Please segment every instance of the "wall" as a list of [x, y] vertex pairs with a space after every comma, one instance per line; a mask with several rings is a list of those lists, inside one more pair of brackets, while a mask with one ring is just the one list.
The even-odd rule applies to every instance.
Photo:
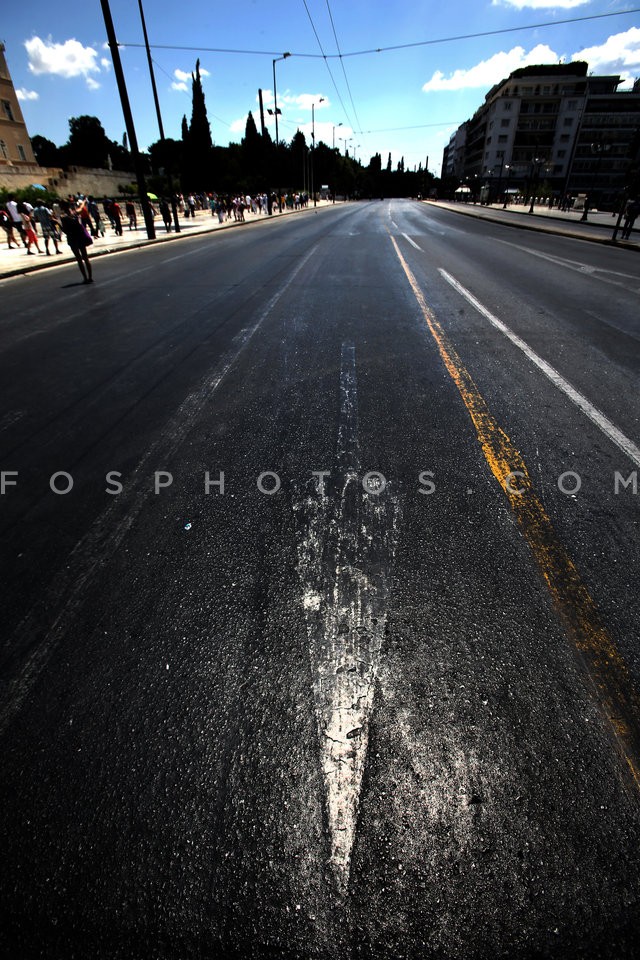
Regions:
[[123, 194], [120, 186], [136, 182], [133, 173], [86, 168], [70, 168], [67, 172], [57, 168], [47, 168], [33, 165], [8, 166], [0, 165], [0, 188], [5, 188], [11, 191], [30, 186], [32, 184], [41, 184], [64, 197], [71, 194], [93, 195], [97, 197], [119, 195]]

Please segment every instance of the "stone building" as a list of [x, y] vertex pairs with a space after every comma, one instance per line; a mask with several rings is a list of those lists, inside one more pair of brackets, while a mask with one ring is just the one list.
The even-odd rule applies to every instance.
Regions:
[[6, 61], [4, 44], [0, 43], [0, 166], [12, 166], [19, 169], [27, 165], [36, 165], [36, 160], [18, 99]]

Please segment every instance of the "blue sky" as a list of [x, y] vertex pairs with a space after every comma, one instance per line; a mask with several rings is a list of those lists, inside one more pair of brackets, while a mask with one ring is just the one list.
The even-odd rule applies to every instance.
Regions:
[[[266, 106], [273, 105], [273, 58], [289, 51], [292, 56], [276, 64], [280, 138], [289, 141], [299, 127], [310, 141], [311, 104], [315, 102], [315, 138], [349, 151], [365, 164], [376, 150], [396, 164], [402, 155], [408, 168], [421, 163], [439, 175], [443, 149], [452, 131], [480, 105], [488, 88], [524, 64], [587, 58], [594, 73], [618, 73], [628, 79], [640, 77], [640, 13], [624, 13], [640, 6], [632, 0], [416, 0], [396, 4], [383, 0], [242, 0], [220, 3], [206, 0], [143, 0], [150, 44], [183, 49], [152, 49], [166, 136], [179, 137], [181, 118], [191, 112], [190, 75], [199, 56], [213, 141], [221, 146], [241, 138], [249, 109], [259, 125], [257, 90], [262, 87]], [[29, 131], [62, 144], [68, 137], [68, 117], [90, 114], [100, 118], [110, 138], [121, 141], [124, 127], [99, 0], [32, 0], [14, 5], [0, 35]], [[145, 54], [137, 0], [110, 0], [129, 92], [139, 143], [143, 148], [159, 138]], [[357, 52], [424, 42], [428, 44], [349, 56]], [[562, 24], [560, 20], [595, 17], [606, 13], [619, 15]], [[482, 32], [493, 35], [452, 39]], [[208, 49], [245, 51], [236, 54]]]

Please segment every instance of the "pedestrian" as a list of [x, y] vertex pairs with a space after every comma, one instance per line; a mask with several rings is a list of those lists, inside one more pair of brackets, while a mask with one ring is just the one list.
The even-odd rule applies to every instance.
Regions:
[[640, 211], [640, 201], [636, 198], [629, 200], [624, 210], [625, 221], [623, 226], [622, 235], [622, 239], [629, 239], [636, 219]]
[[112, 206], [113, 202], [110, 198], [105, 197], [103, 201], [103, 209], [105, 214], [109, 221], [111, 227], [115, 230], [115, 221], [112, 212]]
[[159, 209], [166, 229], [168, 233], [171, 232], [171, 213], [169, 205], [167, 199], [163, 197], [159, 203]]
[[27, 247], [27, 243], [25, 235], [24, 226], [20, 210], [23, 206], [18, 204], [13, 195], [10, 195], [6, 203], [6, 209], [12, 221], [13, 226], [17, 231], [25, 247]]
[[8, 245], [8, 249], [12, 249], [13, 247], [18, 248], [19, 244], [15, 243], [14, 227], [12, 219], [6, 209], [0, 209], [0, 226], [6, 231]]
[[113, 219], [114, 228], [117, 236], [123, 236], [122, 217], [121, 209], [118, 203], [115, 200], [111, 202], [110, 214]]
[[92, 236], [97, 237], [99, 236], [103, 238], [105, 235], [105, 229], [103, 221], [101, 217], [99, 208], [97, 203], [93, 197], [89, 195], [87, 204], [89, 212], [95, 225], [95, 231], [92, 231]]
[[131, 200], [127, 200], [125, 204], [125, 208], [126, 214], [128, 218], [128, 226], [130, 231], [137, 229], [137, 218], [135, 206], [134, 202]]
[[584, 197], [584, 201], [582, 217], [580, 218], [580, 222], [587, 222], [587, 218], [590, 207], [590, 199], [588, 195]]
[[89, 206], [89, 200], [85, 197], [80, 197], [76, 208], [78, 212], [80, 220], [83, 226], [91, 236], [95, 238], [98, 234], [91, 217]]
[[31, 214], [26, 212], [26, 211], [21, 214], [23, 222], [26, 246], [28, 255], [34, 255], [31, 247], [34, 243], [39, 254], [43, 252], [39, 246], [38, 237]]
[[88, 256], [88, 246], [92, 244], [92, 238], [82, 225], [75, 209], [68, 201], [62, 201], [60, 205], [62, 210], [61, 225], [62, 229], [66, 235], [68, 243], [76, 259], [85, 284], [93, 282], [91, 263]]
[[34, 219], [40, 226], [44, 242], [46, 255], [51, 255], [49, 248], [50, 241], [53, 242], [56, 254], [62, 254], [58, 244], [58, 234], [56, 224], [53, 217], [52, 211], [40, 200], [36, 206], [33, 215]]

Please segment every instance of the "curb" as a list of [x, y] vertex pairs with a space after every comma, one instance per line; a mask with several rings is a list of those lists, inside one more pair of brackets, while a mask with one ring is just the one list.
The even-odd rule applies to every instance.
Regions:
[[[640, 251], [640, 244], [634, 241], [620, 240], [615, 241], [610, 237], [599, 237], [580, 233], [575, 230], [565, 226], [554, 227], [547, 223], [545, 218], [538, 214], [526, 215], [537, 218], [536, 225], [530, 223], [512, 222], [498, 216], [492, 216], [491, 211], [479, 213], [475, 213], [468, 210], [458, 209], [456, 205], [450, 204], [444, 205], [437, 201], [423, 201], [430, 205], [481, 221], [485, 220], [494, 223], [513, 228], [535, 232], [540, 232], [552, 235], [557, 235], [597, 244], [630, 250]], [[521, 216], [519, 211], [514, 215]]]

